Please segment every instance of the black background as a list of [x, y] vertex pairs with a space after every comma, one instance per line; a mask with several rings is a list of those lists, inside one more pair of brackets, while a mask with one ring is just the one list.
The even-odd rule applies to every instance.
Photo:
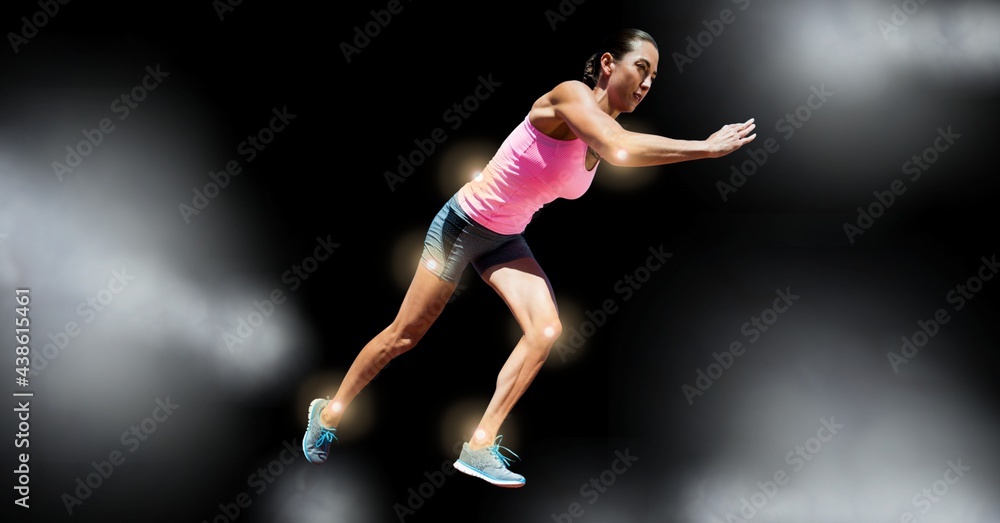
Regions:
[[[294, 296], [300, 321], [311, 330], [310, 362], [258, 392], [228, 395], [205, 383], [186, 391], [186, 384], [212, 375], [184, 369], [167, 354], [148, 370], [169, 386], [198, 423], [163, 427], [173, 445], [113, 477], [70, 517], [59, 498], [116, 439], [118, 425], [77, 460], [47, 459], [44, 447], [34, 451], [32, 509], [15, 511], [16, 521], [209, 521], [246, 486], [246, 478], [301, 435], [306, 407], [299, 387], [314, 373], [347, 367], [363, 344], [392, 320], [404, 291], [391, 276], [397, 238], [427, 225], [446, 198], [437, 183], [445, 154], [439, 151], [392, 190], [383, 174], [442, 122], [442, 111], [473, 93], [481, 74], [501, 84], [441, 145], [442, 151], [467, 141], [499, 144], [536, 98], [559, 81], [576, 78], [602, 35], [619, 27], [640, 26], [659, 39], [660, 77], [637, 113], [619, 117], [623, 125], [677, 138], [702, 139], [724, 124], [758, 117], [758, 145], [776, 134], [773, 121], [805, 100], [811, 84], [754, 72], [787, 56], [772, 32], [774, 24], [796, 24], [794, 14], [776, 21], [749, 14], [681, 75], [670, 57], [724, 4], [585, 1], [553, 27], [544, 14], [558, 2], [534, 4], [401, 2], [403, 9], [348, 62], [342, 48], [384, 3], [243, 2], [220, 17], [212, 3], [68, 3], [19, 52], [3, 49], [0, 96], [9, 110], [28, 94], [59, 99], [84, 84], [106, 94], [138, 80], [145, 65], [160, 64], [171, 75], [132, 118], [186, 119], [190, 133], [149, 162], [175, 162], [188, 145], [208, 160], [176, 175], [196, 185], [234, 156], [233, 147], [266, 122], [272, 108], [286, 106], [296, 119], [223, 194], [238, 207], [215, 204], [198, 216], [201, 232], [219, 243], [204, 259], [180, 237], [162, 238], [188, 273], [225, 280], [229, 270], [260, 277], [260, 292], [328, 235], [342, 247]], [[866, 403], [895, 375], [851, 369], [857, 356], [886, 371], [885, 353], [944, 302], [944, 295], [996, 252], [994, 88], [954, 89], [898, 75], [875, 101], [823, 109], [726, 203], [715, 187], [745, 155], [644, 169], [654, 179], [639, 190], [617, 190], [597, 182], [579, 201], [556, 201], [537, 216], [525, 235], [560, 296], [591, 311], [616, 294], [615, 283], [644, 263], [649, 249], [661, 246], [675, 257], [589, 339], [583, 356], [564, 368], [547, 366], [512, 412], [513, 440], [503, 441], [524, 459], [511, 467], [528, 478], [521, 491], [499, 490], [468, 477], [453, 477], [405, 521], [439, 521], [446, 514], [464, 521], [547, 521], [581, 499], [578, 489], [627, 447], [641, 459], [604, 498], [621, 510], [606, 521], [682, 521], [679, 485], [703, 464], [720, 455], [735, 430], [724, 403], [774, 380], [790, 357], [822, 375], [818, 405]], [[237, 519], [248, 521], [336, 521], [358, 502], [357, 521], [397, 521], [395, 506], [452, 456], [441, 448], [441, 421], [458, 398], [487, 399], [511, 344], [509, 315], [501, 300], [469, 271], [461, 292], [416, 350], [391, 363], [364, 393], [378, 408], [366, 435], [334, 446], [330, 463], [317, 467], [299, 459]], [[739, 325], [771, 303], [775, 289], [791, 286], [819, 324], [798, 316], [792, 336], [801, 338], [745, 370], [747, 378], [722, 391], [710, 389], [691, 409], [678, 390], [739, 334]], [[949, 351], [927, 351], [921, 364], [961, 381], [966, 401], [990, 413], [979, 420], [995, 431], [996, 283], [989, 283], [947, 329]], [[934, 141], [937, 125], [959, 129], [961, 141], [852, 246], [842, 227], [898, 174], [899, 165]], [[0, 115], [8, 139], [22, 127], [32, 133], [3, 147], [44, 139], [48, 118], [93, 123], [93, 118], [54, 111], [49, 113]], [[314, 519], [277, 510], [293, 480], [304, 502], [335, 519]], [[326, 492], [302, 486], [331, 477], [369, 496], [316, 502]], [[6, 3], [1, 28], [15, 32], [38, 3]], [[84, 408], [79, 419], [35, 438], [54, 445], [89, 421]], [[169, 194], [147, 211], [175, 221], [182, 193]], [[48, 163], [62, 143], [37, 157], [38, 173], [10, 173], [52, 184]], [[796, 434], [774, 444], [780, 451], [801, 440], [822, 409]], [[846, 357], [830, 335], [844, 335], [856, 345]], [[982, 488], [989, 485], [991, 461], [978, 461]], [[337, 467], [365, 473], [358, 479], [336, 474]], [[601, 165], [597, 177], [616, 175], [613, 166]], [[136, 395], [140, 415], [149, 396]], [[767, 461], [749, 477], [769, 473]]]

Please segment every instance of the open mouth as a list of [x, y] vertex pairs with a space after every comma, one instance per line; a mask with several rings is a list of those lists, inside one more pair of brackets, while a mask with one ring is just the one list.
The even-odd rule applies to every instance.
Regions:
[[633, 97], [638, 105], [639, 102], [640, 103], [642, 98], [640, 94], [634, 94]]

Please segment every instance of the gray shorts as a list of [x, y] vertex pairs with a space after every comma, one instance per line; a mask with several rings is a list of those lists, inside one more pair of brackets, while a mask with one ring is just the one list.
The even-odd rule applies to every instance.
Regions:
[[425, 237], [421, 260], [423, 266], [448, 282], [457, 283], [466, 267], [471, 263], [480, 276], [486, 270], [498, 264], [522, 258], [534, 258], [522, 234], [505, 235], [494, 232], [472, 220], [461, 208], [454, 195], [441, 209], [432, 221]]

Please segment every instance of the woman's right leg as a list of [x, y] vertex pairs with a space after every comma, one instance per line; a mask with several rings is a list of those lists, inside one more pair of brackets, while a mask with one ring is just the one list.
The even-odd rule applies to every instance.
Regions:
[[344, 378], [335, 396], [322, 411], [320, 419], [324, 426], [334, 428], [338, 426], [347, 407], [362, 389], [394, 358], [413, 348], [426, 333], [447, 304], [457, 285], [441, 278], [427, 268], [420, 262], [394, 321], [368, 342], [356, 357]]

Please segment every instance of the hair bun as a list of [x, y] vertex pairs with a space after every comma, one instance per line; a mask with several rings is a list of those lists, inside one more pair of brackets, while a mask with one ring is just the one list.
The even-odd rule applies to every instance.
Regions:
[[583, 81], [591, 87], [596, 87], [599, 76], [597, 64], [600, 53], [594, 53], [586, 62], [583, 77]]

